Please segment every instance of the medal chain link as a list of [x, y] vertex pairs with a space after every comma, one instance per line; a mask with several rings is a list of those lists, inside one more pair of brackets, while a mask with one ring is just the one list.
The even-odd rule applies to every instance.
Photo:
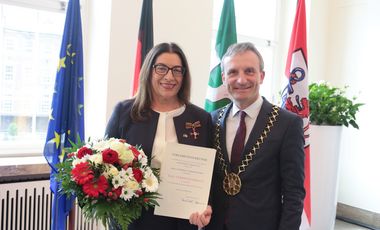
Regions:
[[[274, 105], [273, 105], [271, 114], [268, 118], [268, 122], [267, 122], [266, 126], [248, 154], [245, 157], [242, 161], [241, 165], [238, 167], [238, 171], [237, 175], [238, 175], [246, 170], [246, 168], [253, 159], [257, 152], [257, 151], [263, 143], [265, 139], [266, 139], [272, 128], [277, 120], [277, 116], [279, 115], [279, 107]], [[226, 105], [225, 107], [220, 110], [218, 115], [218, 120], [216, 125], [215, 140], [215, 146], [220, 165], [221, 165], [221, 170], [224, 171], [225, 175], [227, 175], [228, 174], [227, 169], [227, 165], [224, 158], [221, 150], [220, 139], [221, 120], [224, 114], [227, 107]]]

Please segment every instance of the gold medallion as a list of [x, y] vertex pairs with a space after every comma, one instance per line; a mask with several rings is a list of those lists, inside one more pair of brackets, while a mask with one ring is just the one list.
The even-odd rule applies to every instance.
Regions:
[[242, 186], [240, 177], [236, 174], [231, 172], [231, 173], [226, 174], [223, 181], [223, 188], [225, 192], [229, 195], [233, 196], [240, 192]]

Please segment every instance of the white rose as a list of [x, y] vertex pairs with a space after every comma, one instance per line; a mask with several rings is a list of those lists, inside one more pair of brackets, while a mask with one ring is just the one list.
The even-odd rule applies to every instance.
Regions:
[[127, 180], [124, 186], [125, 187], [130, 190], [136, 191], [135, 190], [139, 189], [139, 183], [134, 180]]
[[103, 159], [101, 154], [93, 154], [95, 155], [90, 155], [89, 160], [95, 164], [101, 164], [103, 163]]
[[121, 162], [122, 165], [131, 163], [133, 161], [134, 157], [133, 152], [131, 150], [127, 149], [125, 152], [121, 153], [119, 151], [119, 158]]
[[108, 172], [110, 176], [111, 175], [114, 177], [120, 174], [119, 173], [119, 172], [117, 168], [113, 166], [111, 166]]
[[119, 153], [125, 153], [125, 152], [127, 149], [125, 145], [123, 145], [125, 144], [117, 140], [112, 140], [114, 141], [111, 141], [109, 145], [110, 147], [110, 149], [117, 151]]
[[104, 172], [101, 174], [104, 175], [108, 180], [110, 177], [114, 177], [118, 175], [119, 175], [119, 173], [118, 169], [114, 166], [110, 164], [105, 164], [106, 168]]

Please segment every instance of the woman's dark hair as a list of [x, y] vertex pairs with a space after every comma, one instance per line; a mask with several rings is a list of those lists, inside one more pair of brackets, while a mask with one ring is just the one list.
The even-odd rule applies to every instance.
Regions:
[[153, 98], [152, 89], [152, 77], [153, 65], [155, 64], [157, 57], [164, 53], [174, 53], [178, 55], [185, 70], [183, 77], [182, 84], [178, 94], [179, 101], [183, 104], [188, 104], [190, 99], [190, 87], [191, 83], [190, 74], [188, 63], [185, 55], [182, 50], [177, 44], [173, 43], [160, 43], [152, 48], [148, 53], [144, 61], [140, 71], [139, 80], [139, 87], [135, 97], [131, 112], [131, 116], [134, 121], [143, 121], [147, 119], [150, 115], [150, 110]]

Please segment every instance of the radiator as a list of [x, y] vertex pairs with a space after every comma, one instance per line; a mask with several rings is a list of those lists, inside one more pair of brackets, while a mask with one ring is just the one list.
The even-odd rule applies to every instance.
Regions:
[[[35, 181], [14, 183], [4, 184], [0, 184], [0, 199], [1, 203], [0, 224], [0, 230], [50, 230], [52, 194], [49, 187], [49, 180], [44, 180], [42, 181]], [[76, 204], [75, 209], [75, 230], [103, 230], [102, 224], [98, 224], [92, 221], [87, 221], [83, 216], [80, 209]]]

